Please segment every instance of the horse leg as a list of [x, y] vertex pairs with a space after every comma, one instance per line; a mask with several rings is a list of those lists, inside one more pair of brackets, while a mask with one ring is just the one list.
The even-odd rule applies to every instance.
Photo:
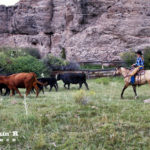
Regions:
[[125, 90], [128, 86], [129, 85], [125, 85], [122, 91], [121, 95], [121, 99], [123, 99], [123, 95]]
[[132, 85], [135, 96], [135, 100], [138, 96], [137, 95], [136, 89], [136, 86], [134, 85]]

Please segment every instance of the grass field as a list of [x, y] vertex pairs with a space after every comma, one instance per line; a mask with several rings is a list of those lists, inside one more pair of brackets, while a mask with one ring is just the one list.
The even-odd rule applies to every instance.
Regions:
[[[75, 85], [72, 86], [70, 91], [64, 89], [62, 83], [59, 84], [59, 92], [54, 91], [50, 92], [46, 91], [44, 96], [41, 92], [39, 98], [36, 99], [34, 94], [32, 94], [26, 99], [27, 103], [27, 107], [25, 110], [24, 100], [18, 97], [0, 97], [0, 132], [7, 132], [18, 131], [19, 136], [16, 138], [16, 142], [12, 142], [13, 137], [11, 133], [9, 137], [1, 137], [4, 141], [0, 143], [0, 149], [9, 150], [48, 150], [46, 149], [53, 150], [150, 150], [150, 104], [144, 104], [143, 100], [150, 98], [150, 87], [147, 85], [138, 88], [139, 99], [134, 100], [134, 95], [131, 87], [124, 93], [125, 100], [120, 100], [120, 95], [123, 85], [122, 79], [118, 78], [104, 78], [102, 79], [88, 80], [90, 90], [86, 92], [85, 88], [79, 91]], [[8, 142], [5, 140], [7, 139], [11, 140]]]

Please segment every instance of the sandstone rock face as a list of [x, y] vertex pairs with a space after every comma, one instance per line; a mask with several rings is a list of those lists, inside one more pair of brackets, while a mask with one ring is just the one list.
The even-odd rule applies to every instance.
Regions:
[[53, 55], [60, 56], [62, 49], [66, 50], [67, 59], [80, 62], [83, 61], [111, 61], [120, 59], [119, 54], [124, 51], [142, 49], [150, 45], [150, 1], [146, 0], [33, 0], [21, 0], [19, 3], [11, 7], [0, 6], [0, 47], [6, 46], [13, 47], [31, 47], [38, 48], [42, 56], [46, 55], [48, 53], [52, 53]]

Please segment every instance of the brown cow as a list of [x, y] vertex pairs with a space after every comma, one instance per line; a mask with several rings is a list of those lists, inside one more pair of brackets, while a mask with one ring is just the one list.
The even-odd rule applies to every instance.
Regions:
[[0, 76], [0, 84], [2, 84], [2, 83], [8, 86], [8, 87], [11, 91], [11, 93], [12, 91], [11, 96], [13, 96], [15, 91], [20, 95], [21, 98], [22, 96], [18, 88], [26, 88], [26, 97], [29, 94], [33, 86], [35, 88], [36, 92], [36, 96], [37, 98], [39, 93], [37, 83], [43, 85], [43, 84], [38, 81], [36, 77], [36, 74], [31, 72], [32, 73], [19, 73], [8, 76]]

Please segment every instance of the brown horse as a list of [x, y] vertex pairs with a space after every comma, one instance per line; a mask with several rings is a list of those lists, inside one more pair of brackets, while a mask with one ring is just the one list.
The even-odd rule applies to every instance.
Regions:
[[128, 87], [128, 86], [132, 85], [134, 93], [135, 93], [135, 100], [138, 96], [137, 97], [136, 87], [138, 85], [143, 85], [147, 83], [149, 83], [150, 85], [150, 70], [145, 70], [144, 74], [140, 75], [140, 79], [139, 76], [135, 76], [135, 83], [133, 85], [130, 83], [131, 77], [129, 74], [130, 74], [131, 70], [128, 69], [123, 67], [119, 67], [117, 68], [116, 69], [115, 75], [116, 74], [121, 75], [125, 78], [124, 79], [125, 84], [121, 94], [121, 98], [123, 99], [123, 96], [124, 92]]
[[41, 85], [43, 85], [42, 83], [37, 80], [36, 75], [37, 74], [30, 72], [32, 73], [19, 73], [8, 76], [0, 76], [0, 84], [4, 84], [8, 86], [7, 87], [11, 90], [12, 93], [11, 94], [12, 97], [14, 95], [15, 91], [20, 95], [21, 98], [22, 96], [18, 88], [26, 88], [26, 97], [29, 94], [33, 86], [36, 90], [36, 96], [37, 98], [39, 93], [37, 83]]

